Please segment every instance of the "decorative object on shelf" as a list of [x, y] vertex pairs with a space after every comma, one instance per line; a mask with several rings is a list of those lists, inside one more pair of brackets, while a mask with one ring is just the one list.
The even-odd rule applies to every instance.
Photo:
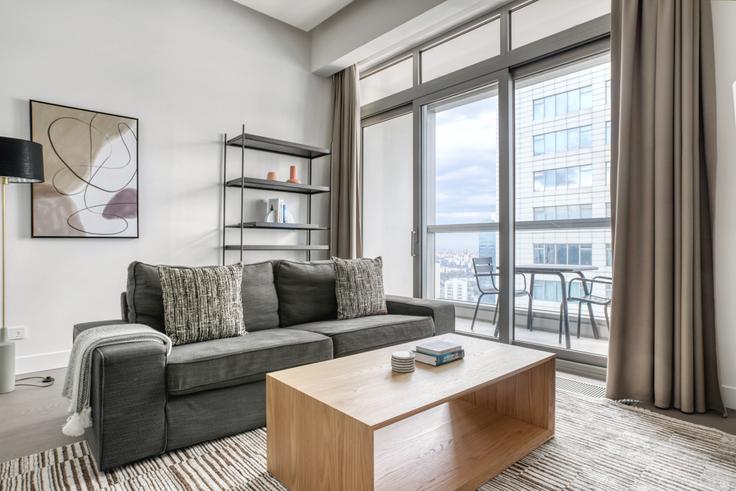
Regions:
[[12, 392], [15, 387], [15, 348], [14, 343], [8, 340], [6, 274], [6, 258], [7, 252], [6, 229], [6, 188], [8, 183], [39, 183], [44, 181], [43, 149], [41, 144], [13, 138], [0, 137], [0, 178], [2, 209], [2, 251], [1, 255], [2, 267], [2, 324], [0, 328], [0, 393]]
[[297, 166], [295, 165], [290, 165], [290, 176], [287, 182], [295, 184], [301, 184], [301, 182], [298, 178], [297, 171]]
[[268, 200], [268, 214], [266, 218], [266, 222], [283, 224], [293, 222], [291, 221], [287, 203], [282, 198], [273, 198]]
[[267, 180], [272, 181], [278, 181], [278, 173], [275, 171], [268, 171], [266, 177]]
[[32, 140], [44, 145], [44, 171], [49, 178], [47, 183], [32, 185], [32, 237], [134, 238], [138, 238], [138, 119], [134, 118], [36, 101], [30, 101]]
[[415, 371], [415, 356], [413, 352], [409, 351], [397, 351], [392, 353], [391, 358], [391, 364], [393, 372], [402, 373], [409, 373]]

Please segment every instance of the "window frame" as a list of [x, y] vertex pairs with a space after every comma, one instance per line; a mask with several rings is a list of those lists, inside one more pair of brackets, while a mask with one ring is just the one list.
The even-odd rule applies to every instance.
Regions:
[[[417, 258], [420, 265], [415, 272], [415, 284], [421, 285], [421, 291], [414, 294], [421, 297], [425, 293], [427, 264], [426, 218], [423, 214], [425, 199], [423, 181], [421, 103], [442, 95], [446, 97], [476, 88], [493, 80], [499, 81], [499, 181], [498, 223], [483, 225], [482, 230], [498, 232], [497, 251], [501, 276], [498, 285], [502, 292], [498, 298], [500, 334], [498, 341], [555, 352], [560, 358], [605, 368], [607, 361], [605, 357], [589, 353], [569, 351], [561, 347], [547, 346], [514, 340], [511, 320], [514, 304], [514, 297], [507, 292], [514, 292], [514, 245], [516, 230], [535, 229], [535, 222], [515, 221], [514, 210], [514, 96], [513, 84], [516, 79], [610, 51], [610, 29], [611, 15], [607, 14], [512, 50], [510, 46], [510, 12], [527, 4], [531, 0], [512, 0], [487, 13], [400, 53], [371, 61], [368, 69], [361, 69], [361, 76], [367, 76], [401, 58], [411, 56], [413, 63], [413, 87], [361, 106], [361, 119], [372, 118], [401, 107], [412, 106], [414, 113], [414, 148], [415, 167], [420, 170], [415, 185], [415, 198], [420, 205], [420, 215], [415, 221]], [[421, 51], [446, 40], [458, 33], [493, 17], [499, 17], [501, 24], [501, 53], [496, 56], [428, 81], [421, 84]], [[545, 226], [563, 229], [572, 225], [578, 229], [610, 227], [610, 218], [582, 219], [545, 221]], [[469, 225], [452, 226], [453, 231], [461, 231]]]

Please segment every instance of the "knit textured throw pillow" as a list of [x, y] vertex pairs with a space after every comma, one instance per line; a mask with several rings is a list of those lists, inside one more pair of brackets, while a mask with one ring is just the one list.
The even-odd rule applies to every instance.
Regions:
[[366, 258], [346, 260], [334, 257], [333, 261], [335, 266], [336, 277], [335, 290], [338, 310], [337, 315], [338, 319], [348, 319], [372, 315], [387, 314], [387, 309], [384, 292], [382, 270], [382, 258], [378, 257], [374, 259]]
[[180, 267], [158, 266], [163, 296], [165, 327], [166, 334], [171, 338], [173, 345], [177, 345], [242, 335], [246, 333], [243, 318], [241, 291], [243, 269], [241, 265], [230, 265], [190, 268]]

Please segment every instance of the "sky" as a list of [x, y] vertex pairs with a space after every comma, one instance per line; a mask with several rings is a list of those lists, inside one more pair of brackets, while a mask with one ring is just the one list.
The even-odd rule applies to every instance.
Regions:
[[[485, 98], [443, 110], [440, 106], [435, 112], [436, 206], [435, 224], [487, 223], [497, 221], [497, 186], [498, 130], [497, 96], [488, 94]], [[444, 234], [438, 241], [437, 248], [466, 249], [478, 248], [478, 234]]]
[[463, 223], [483, 223], [496, 221], [498, 140], [497, 96], [490, 96], [483, 99], [442, 111], [436, 113], [435, 145], [436, 167], [436, 224]]

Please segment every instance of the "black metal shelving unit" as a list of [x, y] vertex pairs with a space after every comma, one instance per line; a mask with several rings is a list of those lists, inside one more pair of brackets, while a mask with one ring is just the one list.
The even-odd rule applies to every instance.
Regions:
[[[307, 260], [311, 260], [312, 251], [329, 251], [329, 244], [312, 244], [312, 231], [329, 231], [329, 227], [312, 223], [312, 196], [319, 194], [330, 194], [330, 186], [312, 185], [312, 168], [314, 160], [330, 156], [330, 149], [275, 139], [246, 133], [244, 124], [241, 133], [230, 140], [225, 133], [223, 140], [223, 207], [222, 240], [223, 246], [222, 263], [226, 264], [226, 251], [239, 251], [241, 263], [245, 251], [305, 251]], [[245, 221], [245, 189], [267, 190], [282, 193], [292, 193], [305, 195], [307, 199], [307, 223], [274, 223], [258, 221]], [[279, 154], [308, 160], [307, 183], [292, 183], [249, 177], [245, 177], [245, 153], [247, 149]], [[244, 238], [246, 229], [259, 229], [279, 231], [288, 230], [306, 231], [306, 243], [293, 245], [245, 245]], [[227, 188], [236, 188], [240, 190], [240, 221], [235, 224], [228, 224], [226, 212]], [[238, 147], [241, 151], [240, 178], [227, 180], [227, 147]], [[227, 228], [240, 230], [239, 245], [227, 244]], [[328, 203], [328, 222], [331, 207], [331, 203]], [[330, 177], [332, 168], [330, 163]]]

